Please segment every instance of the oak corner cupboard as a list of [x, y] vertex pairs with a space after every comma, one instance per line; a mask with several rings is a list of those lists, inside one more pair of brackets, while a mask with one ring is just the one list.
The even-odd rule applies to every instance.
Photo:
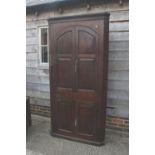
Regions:
[[107, 74], [108, 46], [109, 38], [108, 40], [109, 32], [109, 13], [104, 13], [100, 14], [83, 15], [71, 17], [58, 17], [53, 19], [49, 19], [49, 49], [50, 61], [49, 65], [50, 69], [50, 86], [51, 108], [51, 122], [52, 135], [55, 136], [83, 142], [96, 145], [100, 145], [104, 144], [105, 130], [106, 108], [107, 84]]

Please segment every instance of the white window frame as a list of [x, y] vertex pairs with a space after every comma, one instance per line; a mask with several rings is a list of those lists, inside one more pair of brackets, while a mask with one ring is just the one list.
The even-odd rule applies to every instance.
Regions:
[[[39, 38], [39, 61], [41, 66], [48, 66], [49, 64], [49, 43], [48, 39], [49, 33], [48, 26], [41, 26], [43, 27], [38, 27], [39, 31], [39, 36], [38, 34]], [[48, 62], [42, 62], [42, 59], [41, 46], [42, 48], [41, 43], [41, 30], [43, 29], [46, 28], [47, 30], [47, 52], [48, 58]]]

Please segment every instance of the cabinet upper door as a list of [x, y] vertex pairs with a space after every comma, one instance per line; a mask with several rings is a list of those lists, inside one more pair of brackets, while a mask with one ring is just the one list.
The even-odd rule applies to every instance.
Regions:
[[98, 34], [93, 30], [89, 27], [83, 26], [78, 26], [76, 27], [77, 43], [76, 41], [77, 46], [76, 51], [78, 62], [77, 81], [77, 90], [80, 91], [91, 91], [95, 92], [96, 91], [97, 77], [97, 62], [98, 44]]

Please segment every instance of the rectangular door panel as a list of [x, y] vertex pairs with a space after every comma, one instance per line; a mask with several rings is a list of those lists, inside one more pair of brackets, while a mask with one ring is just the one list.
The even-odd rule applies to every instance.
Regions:
[[57, 123], [56, 122], [57, 126], [57, 130], [60, 132], [65, 133], [73, 133], [74, 129], [74, 112], [75, 114], [74, 109], [75, 109], [73, 101], [73, 95], [72, 91], [62, 89], [58, 89], [56, 93], [56, 111], [55, 111]]
[[86, 137], [95, 137], [96, 126], [97, 116], [97, 112], [96, 110], [97, 104], [94, 103], [82, 102], [78, 104], [78, 121], [77, 119], [78, 125], [78, 135], [80, 135]]
[[71, 88], [72, 90], [73, 86], [73, 64], [71, 58], [58, 58], [57, 61], [57, 87], [64, 88]]
[[62, 102], [57, 102], [57, 111], [56, 109], [57, 114], [56, 114], [58, 119], [57, 120], [57, 125], [58, 131], [70, 133], [74, 132], [73, 131], [73, 113], [74, 115], [73, 110], [74, 112], [73, 104], [71, 102], [67, 101], [66, 102], [64, 101]]
[[95, 91], [96, 89], [96, 61], [94, 59], [84, 58], [79, 58], [78, 74], [78, 85], [77, 89], [80, 90], [80, 89], [93, 90]]

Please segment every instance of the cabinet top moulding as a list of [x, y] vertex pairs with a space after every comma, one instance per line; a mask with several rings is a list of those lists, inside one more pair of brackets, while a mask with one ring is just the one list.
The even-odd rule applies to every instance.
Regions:
[[101, 20], [106, 19], [108, 18], [109, 20], [110, 14], [109, 12], [105, 12], [103, 13], [93, 13], [78, 15], [67, 16], [63, 16], [51, 18], [48, 19], [49, 23], [52, 24], [59, 22], [62, 22], [60, 23], [65, 22], [77, 21], [88, 20], [96, 20], [103, 19]]

